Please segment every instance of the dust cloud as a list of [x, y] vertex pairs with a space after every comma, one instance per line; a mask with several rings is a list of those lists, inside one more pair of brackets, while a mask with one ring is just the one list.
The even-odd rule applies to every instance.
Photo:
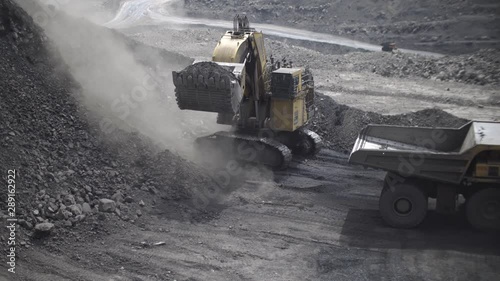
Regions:
[[148, 137], [162, 149], [168, 149], [188, 158], [193, 158], [192, 140], [196, 137], [226, 128], [215, 124], [216, 118], [214, 114], [179, 110], [176, 104], [171, 75], [172, 70], [180, 70], [192, 62], [188, 59], [150, 47], [134, 43], [116, 31], [96, 25], [86, 19], [90, 19], [94, 22], [104, 22], [109, 20], [109, 13], [100, 12], [92, 13], [96, 1], [89, 1], [86, 5], [81, 2], [77, 5], [72, 5], [73, 1], [65, 0], [53, 1], [35, 0], [17, 0], [20, 6], [29, 12], [55, 45], [76, 81], [80, 83], [82, 90], [82, 101], [91, 112], [95, 113], [93, 117], [98, 119], [99, 127], [104, 134], [111, 134], [117, 129], [138, 132]]

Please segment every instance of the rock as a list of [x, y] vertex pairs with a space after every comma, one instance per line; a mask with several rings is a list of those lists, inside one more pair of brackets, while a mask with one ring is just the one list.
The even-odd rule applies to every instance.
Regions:
[[95, 199], [91, 201], [90, 204], [92, 207], [98, 206], [99, 204], [99, 200], [97, 199]]
[[125, 206], [124, 203], [117, 202], [116, 204], [116, 208], [118, 209], [121, 209]]
[[124, 200], [126, 203], [130, 203], [134, 202], [134, 199], [132, 197], [128, 196], [124, 198], [126, 199]]
[[41, 236], [45, 236], [50, 234], [54, 227], [54, 224], [50, 223], [40, 223], [35, 226], [35, 235], [41, 237]]
[[82, 206], [82, 210], [83, 214], [88, 214], [92, 213], [92, 211], [91, 206], [87, 203], [83, 203]]
[[63, 204], [67, 205], [65, 206], [74, 205], [76, 202], [74, 196], [70, 194], [66, 194], [68, 195], [65, 195], [63, 200]]
[[151, 194], [157, 194], [158, 192], [156, 188], [154, 187], [149, 187], [148, 190]]
[[145, 205], [144, 201], [142, 200], [140, 200], [139, 205], [139, 206], [144, 207]]
[[21, 219], [19, 221], [19, 225], [29, 230], [33, 228], [33, 225], [29, 222], [25, 220]]
[[136, 212], [137, 216], [140, 217], [142, 216], [142, 211], [138, 209]]
[[69, 220], [65, 220], [64, 222], [64, 226], [69, 227], [70, 227], [74, 224]]
[[115, 201], [108, 199], [100, 199], [99, 202], [99, 211], [104, 212], [114, 212], [116, 208], [116, 204]]
[[46, 191], [47, 190], [43, 189], [39, 191], [38, 194], [39, 197], [44, 197], [46, 195]]
[[75, 217], [75, 220], [79, 222], [85, 219], [86, 216], [84, 215], [79, 215]]
[[81, 196], [77, 196], [76, 199], [76, 203], [79, 204], [83, 204], [85, 201]]
[[38, 209], [34, 209], [33, 211], [33, 215], [38, 216], [40, 213]]
[[124, 198], [123, 194], [119, 191], [118, 191], [110, 198], [116, 202], [124, 202]]
[[75, 204], [70, 206], [69, 205], [68, 209], [72, 214], [76, 216], [81, 215], [82, 215], [82, 206], [79, 204]]
[[60, 208], [57, 206], [58, 205], [52, 202], [49, 202], [46, 206], [45, 210], [47, 211], [45, 212], [55, 213]]
[[92, 187], [91, 187], [87, 185], [85, 185], [84, 188], [85, 189], [87, 193], [91, 193], [92, 191]]
[[72, 214], [72, 213], [64, 208], [60, 208], [56, 214], [55, 214], [54, 218], [60, 220], [66, 220], [73, 215]]
[[439, 79], [442, 80], [446, 79], [447, 74], [443, 71], [442, 71], [436, 76], [438, 80]]

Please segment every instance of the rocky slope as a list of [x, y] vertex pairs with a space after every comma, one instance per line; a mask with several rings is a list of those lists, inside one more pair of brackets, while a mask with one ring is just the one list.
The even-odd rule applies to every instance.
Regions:
[[[137, 222], [145, 211], [162, 202], [189, 199], [193, 188], [213, 185], [211, 178], [199, 168], [168, 151], [160, 153], [148, 139], [140, 135], [117, 130], [112, 134], [104, 134], [98, 125], [100, 120], [80, 106], [81, 92], [79, 84], [75, 81], [53, 45], [27, 14], [10, 0], [1, 0], [0, 5], [0, 90], [0, 169], [2, 173], [2, 180], [6, 181], [6, 170], [17, 169], [17, 201], [16, 216], [26, 235], [49, 232], [62, 233], [64, 228], [103, 220]], [[0, 216], [6, 216], [6, 192], [0, 195]]]
[[414, 56], [402, 53], [388, 54], [381, 54], [367, 53], [363, 54], [347, 55], [338, 60], [336, 65], [340, 68], [346, 69], [353, 65], [353, 61], [359, 61], [359, 63], [349, 69], [355, 71], [370, 71], [386, 77], [396, 77], [400, 78], [414, 76], [444, 81], [452, 81], [470, 84], [487, 85], [500, 85], [500, 50], [494, 49], [483, 49], [468, 55], [450, 56], [439, 58], [432, 58], [420, 56]]

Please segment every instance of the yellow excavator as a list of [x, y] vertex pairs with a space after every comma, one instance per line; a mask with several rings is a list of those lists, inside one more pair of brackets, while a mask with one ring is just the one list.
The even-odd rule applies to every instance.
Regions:
[[209, 150], [218, 154], [230, 155], [237, 160], [262, 164], [275, 168], [286, 168], [294, 155], [308, 156], [316, 154], [321, 149], [321, 138], [315, 133], [305, 128], [315, 111], [314, 100], [314, 83], [312, 75], [308, 69], [293, 68], [291, 63], [276, 61], [271, 58], [268, 62], [265, 51], [263, 34], [250, 27], [248, 17], [236, 15], [233, 30], [227, 31], [218, 42], [213, 52], [212, 61], [196, 62], [179, 72], [173, 71], [173, 80], [177, 102], [180, 109], [211, 112], [217, 113], [217, 123], [221, 124], [232, 125], [232, 131], [223, 131], [197, 139], [196, 144], [203, 150]]

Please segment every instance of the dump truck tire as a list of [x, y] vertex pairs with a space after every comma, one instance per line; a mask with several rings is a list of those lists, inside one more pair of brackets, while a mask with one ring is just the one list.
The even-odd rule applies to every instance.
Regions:
[[487, 188], [474, 193], [466, 203], [466, 215], [468, 220], [471, 225], [477, 229], [482, 230], [500, 230], [500, 188]]
[[428, 198], [422, 189], [418, 187], [415, 183], [406, 181], [407, 182], [394, 184], [391, 187], [386, 183], [381, 193], [379, 201], [379, 210], [384, 221], [392, 227], [401, 228], [412, 228], [418, 226], [424, 219], [427, 213], [428, 205]]

